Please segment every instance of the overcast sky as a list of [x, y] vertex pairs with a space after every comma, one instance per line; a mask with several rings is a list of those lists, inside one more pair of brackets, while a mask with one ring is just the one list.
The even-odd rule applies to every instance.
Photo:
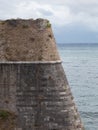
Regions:
[[52, 25], [56, 40], [59, 43], [86, 43], [93, 43], [98, 42], [98, 0], [0, 0], [0, 19], [17, 18], [35, 18], [33, 19], [40, 18], [44, 18], [49, 19], [52, 24]]

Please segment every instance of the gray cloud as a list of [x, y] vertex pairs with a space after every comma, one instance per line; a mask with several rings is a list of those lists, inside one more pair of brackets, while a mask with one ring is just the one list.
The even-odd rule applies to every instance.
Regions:
[[51, 11], [42, 9], [43, 8], [39, 8], [38, 11], [45, 16], [52, 16], [53, 14]]
[[11, 1], [5, 0], [0, 0], [0, 19], [15, 18], [19, 17], [22, 18], [36, 18], [41, 17], [49, 19], [52, 23], [53, 25], [60, 26], [69, 26], [73, 24], [73, 25], [77, 23], [83, 24], [90, 28], [90, 29], [94, 31], [98, 31], [98, 7], [98, 0], [51, 0], [53, 1], [45, 0], [9, 0]]

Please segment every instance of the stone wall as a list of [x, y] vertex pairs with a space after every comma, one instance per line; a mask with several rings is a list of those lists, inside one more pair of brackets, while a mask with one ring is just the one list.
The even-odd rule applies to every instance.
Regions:
[[82, 130], [84, 129], [78, 112], [74, 102], [72, 94], [69, 86], [63, 69], [61, 64], [60, 59], [56, 45], [55, 39], [53, 35], [51, 25], [48, 20], [44, 19], [37, 19], [35, 20], [31, 19], [27, 20], [19, 19], [9, 19], [11, 20], [0, 21], [0, 130]]
[[54, 34], [53, 36], [51, 25], [48, 20], [42, 19], [33, 20], [33, 19], [26, 20], [20, 19], [9, 19], [11, 20], [0, 21], [0, 61], [52, 61], [59, 60], [60, 58], [58, 52], [56, 48], [56, 42], [55, 44]]
[[[13, 114], [6, 115], [8, 116], [2, 120], [2, 116], [0, 117], [0, 121], [1, 125], [0, 130], [82, 130], [84, 129], [80, 119], [80, 117], [74, 102], [72, 94], [65, 75], [64, 71], [60, 62], [44, 63], [16, 63], [18, 62], [9, 63], [5, 62], [7, 63], [0, 63], [0, 110], [3, 110]], [[10, 127], [5, 127], [8, 125]]]

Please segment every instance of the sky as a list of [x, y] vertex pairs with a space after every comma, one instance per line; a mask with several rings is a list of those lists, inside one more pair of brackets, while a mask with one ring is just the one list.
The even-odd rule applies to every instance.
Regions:
[[42, 18], [49, 19], [52, 25], [53, 30], [55, 37], [57, 43], [98, 43], [98, 0], [0, 0], [0, 18], [1, 20], [5, 19], [16, 18], [22, 18], [26, 19], [33, 18], [33, 19]]

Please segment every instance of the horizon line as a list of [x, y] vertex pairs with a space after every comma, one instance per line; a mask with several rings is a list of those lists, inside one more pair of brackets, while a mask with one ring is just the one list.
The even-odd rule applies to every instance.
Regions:
[[74, 43], [70, 43], [62, 42], [64, 43], [57, 42], [57, 44], [98, 44], [98, 43], [84, 43], [80, 42], [82, 43], [76, 42], [78, 43], [72, 42]]

